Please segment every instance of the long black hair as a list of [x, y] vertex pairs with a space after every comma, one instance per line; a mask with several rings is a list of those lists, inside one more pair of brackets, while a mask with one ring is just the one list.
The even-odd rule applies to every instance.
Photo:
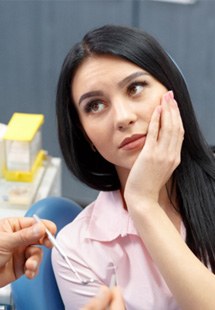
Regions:
[[108, 25], [91, 31], [85, 35], [82, 41], [74, 46], [67, 55], [63, 64], [58, 84], [56, 104], [58, 125], [59, 140], [63, 156], [69, 169], [78, 179], [94, 189], [106, 191], [120, 189], [120, 183], [114, 166], [103, 158], [99, 153], [93, 151], [83, 132], [71, 93], [71, 84], [76, 71], [84, 60], [92, 55], [112, 55], [131, 62], [148, 72], [169, 90], [173, 90], [181, 115], [185, 131], [184, 140], [181, 153], [181, 162], [173, 174], [173, 182], [175, 186], [180, 208], [180, 213], [186, 229], [186, 242], [195, 255], [206, 265], [210, 265], [215, 274], [215, 162], [213, 153], [201, 133], [195, 115], [185, 81], [178, 67], [153, 37], [141, 30], [127, 27]]

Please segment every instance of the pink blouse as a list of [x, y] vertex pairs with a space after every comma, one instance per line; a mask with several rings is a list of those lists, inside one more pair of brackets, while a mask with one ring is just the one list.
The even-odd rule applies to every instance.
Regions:
[[[56, 278], [66, 309], [75, 310], [80, 309], [92, 297], [98, 293], [100, 285], [110, 285], [113, 273], [115, 276], [117, 285], [121, 287], [127, 310], [178, 310], [180, 309], [159, 271], [149, 254], [142, 240], [138, 235], [131, 218], [128, 213], [123, 207], [122, 199], [119, 191], [101, 192], [96, 200], [83, 210], [74, 221], [62, 229], [57, 236], [57, 240], [62, 247], [69, 258], [71, 263], [77, 270], [83, 279], [90, 278], [96, 279], [95, 281], [86, 285], [81, 284], [77, 277], [70, 269], [64, 260], [54, 248], [52, 252], [52, 262]], [[182, 234], [185, 239], [185, 234], [183, 230]]]

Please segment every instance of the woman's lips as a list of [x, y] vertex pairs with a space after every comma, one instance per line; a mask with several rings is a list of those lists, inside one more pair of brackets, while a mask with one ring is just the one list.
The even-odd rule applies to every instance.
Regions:
[[147, 135], [134, 135], [128, 138], [125, 138], [120, 145], [119, 148], [125, 150], [133, 150], [142, 148], [145, 142], [146, 136]]

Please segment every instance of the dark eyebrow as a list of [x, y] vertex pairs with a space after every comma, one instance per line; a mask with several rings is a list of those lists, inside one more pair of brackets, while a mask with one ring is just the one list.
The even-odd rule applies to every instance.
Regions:
[[101, 91], [92, 91], [88, 92], [82, 95], [79, 100], [79, 106], [81, 102], [85, 99], [92, 97], [98, 96], [102, 96], [103, 94], [103, 92]]
[[[123, 79], [122, 81], [118, 82], [118, 86], [121, 88], [122, 88], [128, 83], [134, 79], [138, 77], [143, 75], [147, 75], [148, 74], [147, 72], [139, 71], [137, 72], [135, 72]], [[92, 91], [85, 93], [80, 97], [79, 102], [78, 104], [80, 105], [83, 100], [92, 97], [98, 96], [102, 96], [105, 94], [101, 91]]]
[[131, 81], [136, 78], [143, 75], [148, 75], [148, 73], [147, 72], [139, 71], [134, 73], [133, 73], [125, 78], [117, 84], [120, 86], [118, 87], [122, 88]]

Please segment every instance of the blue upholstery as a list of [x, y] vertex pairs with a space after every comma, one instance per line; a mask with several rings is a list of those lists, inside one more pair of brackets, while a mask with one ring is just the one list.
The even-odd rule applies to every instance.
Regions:
[[[35, 279], [30, 280], [23, 276], [12, 284], [12, 294], [16, 310], [62, 310], [64, 307], [55, 279], [51, 264], [51, 250], [43, 247], [43, 260], [41, 264], [39, 273]], [[25, 216], [33, 216], [33, 214], [37, 214], [40, 218], [52, 220], [57, 226], [58, 231], [64, 226], [74, 219], [82, 209], [78, 204], [69, 199], [58, 197], [48, 197], [34, 204], [27, 212]]]

